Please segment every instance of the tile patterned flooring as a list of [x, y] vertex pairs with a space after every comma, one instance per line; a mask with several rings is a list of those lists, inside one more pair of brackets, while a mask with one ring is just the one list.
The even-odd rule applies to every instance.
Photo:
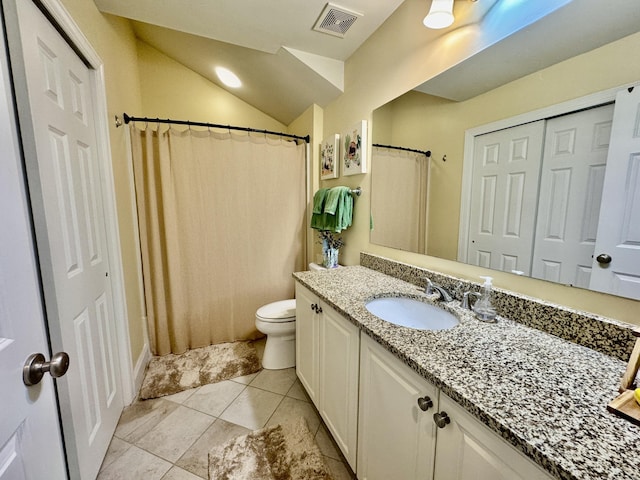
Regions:
[[315, 438], [334, 480], [354, 480], [353, 475], [295, 374], [295, 368], [280, 370], [263, 370], [254, 374], [204, 386], [157, 399], [136, 402], [124, 410], [98, 476], [98, 480], [126, 479], [131, 480], [195, 480], [208, 479], [208, 451], [213, 447], [252, 430], [283, 422], [290, 418], [303, 416]]

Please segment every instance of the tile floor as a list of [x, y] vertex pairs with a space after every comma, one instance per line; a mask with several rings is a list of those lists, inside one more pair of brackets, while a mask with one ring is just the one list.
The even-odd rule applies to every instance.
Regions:
[[295, 374], [295, 368], [282, 370], [262, 370], [258, 373], [193, 389], [157, 399], [136, 402], [123, 411], [97, 480], [125, 479], [130, 480], [199, 480], [208, 478], [208, 451], [213, 447], [252, 430], [279, 423], [293, 417], [303, 416], [315, 438], [334, 480], [350, 480], [355, 479]]

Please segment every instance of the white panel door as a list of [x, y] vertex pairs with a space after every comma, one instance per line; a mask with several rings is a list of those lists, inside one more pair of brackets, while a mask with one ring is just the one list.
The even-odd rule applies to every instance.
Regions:
[[593, 252], [595, 244], [605, 170], [614, 108], [612, 104], [547, 120], [540, 187], [539, 206], [534, 246], [532, 277], [585, 288], [589, 287]]
[[2, 412], [0, 416], [0, 480], [21, 480], [60, 479], [67, 478], [53, 382], [47, 374], [38, 385], [26, 387], [22, 380], [22, 368], [27, 357], [33, 353], [42, 353], [49, 358], [43, 310], [27, 200], [23, 170], [18, 143], [8, 70], [4, 39], [0, 39], [0, 152], [0, 220], [0, 318], [0, 385]]
[[123, 400], [119, 380], [119, 362], [112, 302], [98, 154], [95, 126], [91, 72], [31, 0], [16, 0], [17, 21], [9, 35], [12, 54], [20, 53], [13, 61], [15, 77], [26, 82], [27, 93], [19, 82], [16, 91], [36, 226], [36, 235], [43, 276], [44, 295], [53, 349], [67, 351], [72, 359], [69, 373], [57, 382], [64, 428], [63, 432], [72, 478], [94, 479], [98, 471], [123, 407]]
[[359, 349], [359, 329], [323, 302], [320, 302], [320, 355], [319, 412], [352, 469], [356, 470], [357, 425], [358, 399]]
[[511, 272], [522, 272], [526, 275], [530, 275], [538, 186], [544, 129], [544, 120], [503, 130], [476, 137], [473, 164], [470, 222], [467, 263], [493, 269]]
[[365, 334], [361, 333], [361, 344], [358, 447], [357, 476], [359, 480], [415, 479], [428, 480], [432, 477], [436, 442], [436, 427], [431, 415], [438, 410], [438, 390]]
[[[636, 299], [640, 299], [640, 88], [636, 87], [630, 93], [627, 89], [619, 92], [616, 98], [610, 145], [605, 176], [590, 286], [594, 290]], [[608, 255], [611, 259], [609, 263], [597, 261], [600, 255]]]

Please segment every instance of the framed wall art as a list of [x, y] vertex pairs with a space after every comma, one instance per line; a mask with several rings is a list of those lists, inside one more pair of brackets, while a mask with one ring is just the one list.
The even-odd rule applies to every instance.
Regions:
[[338, 178], [339, 174], [339, 149], [340, 145], [339, 138], [340, 138], [339, 134], [333, 134], [325, 139], [321, 144], [320, 148], [321, 172], [321, 178], [322, 180], [334, 178]]
[[342, 146], [342, 172], [344, 176], [367, 173], [367, 160], [366, 156], [367, 140], [367, 123], [365, 119], [356, 123], [343, 134], [341, 142]]

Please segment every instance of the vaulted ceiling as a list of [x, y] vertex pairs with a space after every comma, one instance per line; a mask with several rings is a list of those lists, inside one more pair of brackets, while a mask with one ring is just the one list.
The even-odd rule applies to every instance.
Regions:
[[[312, 29], [325, 10], [327, 0], [279, 0], [275, 1], [253, 0], [164, 0], [160, 2], [152, 0], [95, 0], [96, 5], [103, 12], [131, 19], [137, 37], [225, 89], [213, 71], [217, 65], [231, 69], [244, 82], [241, 88], [230, 91], [236, 96], [285, 124], [289, 123], [313, 103], [323, 106], [337, 97], [343, 90], [343, 63], [395, 10], [404, 0], [341, 0], [334, 10], [338, 12], [353, 12], [356, 19], [346, 31], [343, 37], [317, 31]], [[340, 23], [341, 17], [336, 17], [336, 23]]]
[[[129, 18], [138, 38], [272, 117], [287, 125], [313, 103], [324, 107], [343, 92], [344, 62], [398, 9], [409, 2], [421, 12], [413, 25], [406, 25], [425, 42], [434, 41], [444, 32], [422, 28], [421, 19], [429, 10], [430, 0], [340, 0], [334, 4], [319, 0], [136, 0], [93, 0], [102, 12]], [[456, 65], [417, 88], [421, 91], [455, 100], [463, 100], [542, 68], [638, 31], [640, 23], [640, 2], [636, 0], [618, 0], [610, 3], [599, 0], [564, 0], [558, 2], [559, 9], [538, 22], [532, 13], [531, 24], [515, 32], [509, 32], [508, 38]], [[455, 23], [450, 29], [474, 28], [479, 22], [503, 24], [507, 10], [521, 12], [534, 11], [539, 2], [530, 0], [456, 0], [454, 4]], [[235, 72], [243, 82], [242, 88], [231, 89], [223, 85], [213, 71], [216, 66], [224, 66]], [[324, 16], [329, 7], [335, 23], [329, 27], [345, 33], [341, 36], [316, 31], [313, 26]], [[342, 14], [356, 18], [348, 28], [344, 26]]]

